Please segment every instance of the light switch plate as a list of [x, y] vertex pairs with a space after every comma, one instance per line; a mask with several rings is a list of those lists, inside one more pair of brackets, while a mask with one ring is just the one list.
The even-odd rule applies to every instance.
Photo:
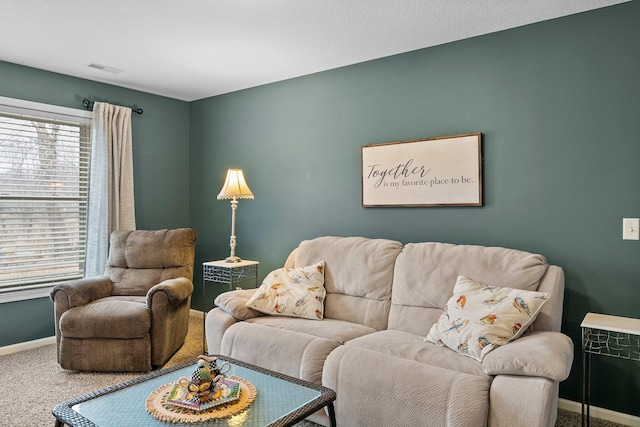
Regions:
[[640, 240], [640, 218], [623, 218], [623, 240]]

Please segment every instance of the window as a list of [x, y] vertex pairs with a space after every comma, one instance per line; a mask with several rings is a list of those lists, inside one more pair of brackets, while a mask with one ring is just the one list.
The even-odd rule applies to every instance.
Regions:
[[46, 296], [52, 286], [59, 282], [82, 277], [84, 266], [90, 137], [90, 112], [4, 98], [0, 98], [0, 302]]

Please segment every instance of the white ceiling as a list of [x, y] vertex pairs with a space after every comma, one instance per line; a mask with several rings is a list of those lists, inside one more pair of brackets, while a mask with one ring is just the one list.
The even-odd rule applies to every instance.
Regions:
[[[115, 0], [103, 1], [81, 0], [0, 0], [0, 60], [188, 101], [199, 99], [365, 61], [625, 2], [629, 0], [181, 0]], [[117, 74], [88, 67], [92, 63], [123, 70]]]

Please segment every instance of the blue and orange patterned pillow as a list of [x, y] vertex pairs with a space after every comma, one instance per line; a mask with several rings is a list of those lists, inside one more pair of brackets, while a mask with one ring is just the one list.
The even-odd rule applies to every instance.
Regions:
[[442, 346], [446, 346], [464, 355], [481, 361], [485, 355], [498, 346], [506, 344], [522, 335], [537, 316], [542, 306], [551, 296], [546, 293], [486, 285], [463, 276], [458, 276], [453, 295], [448, 302], [438, 321], [433, 325], [425, 340]]
[[324, 307], [324, 300], [326, 296], [326, 291], [324, 287], [324, 260], [311, 266], [290, 269], [280, 268], [269, 273], [253, 296], [247, 301], [246, 306], [267, 314], [294, 317], [299, 317], [317, 320], [323, 319]]

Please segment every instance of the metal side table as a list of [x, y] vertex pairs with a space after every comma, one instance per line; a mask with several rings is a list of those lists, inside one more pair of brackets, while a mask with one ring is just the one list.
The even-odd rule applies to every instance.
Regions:
[[587, 313], [581, 324], [582, 332], [583, 369], [582, 376], [582, 426], [590, 426], [590, 405], [591, 355], [595, 354], [636, 361], [640, 361], [640, 319], [622, 317], [591, 313]]
[[258, 286], [258, 269], [259, 261], [244, 260], [239, 262], [231, 263], [224, 260], [203, 262], [203, 298], [205, 302], [205, 308], [203, 316], [203, 353], [205, 353], [206, 341], [206, 318], [208, 311], [206, 301], [206, 292], [207, 282], [218, 283], [222, 283], [228, 285], [228, 290], [241, 289], [237, 286], [242, 282], [248, 280], [254, 280], [256, 289]]

